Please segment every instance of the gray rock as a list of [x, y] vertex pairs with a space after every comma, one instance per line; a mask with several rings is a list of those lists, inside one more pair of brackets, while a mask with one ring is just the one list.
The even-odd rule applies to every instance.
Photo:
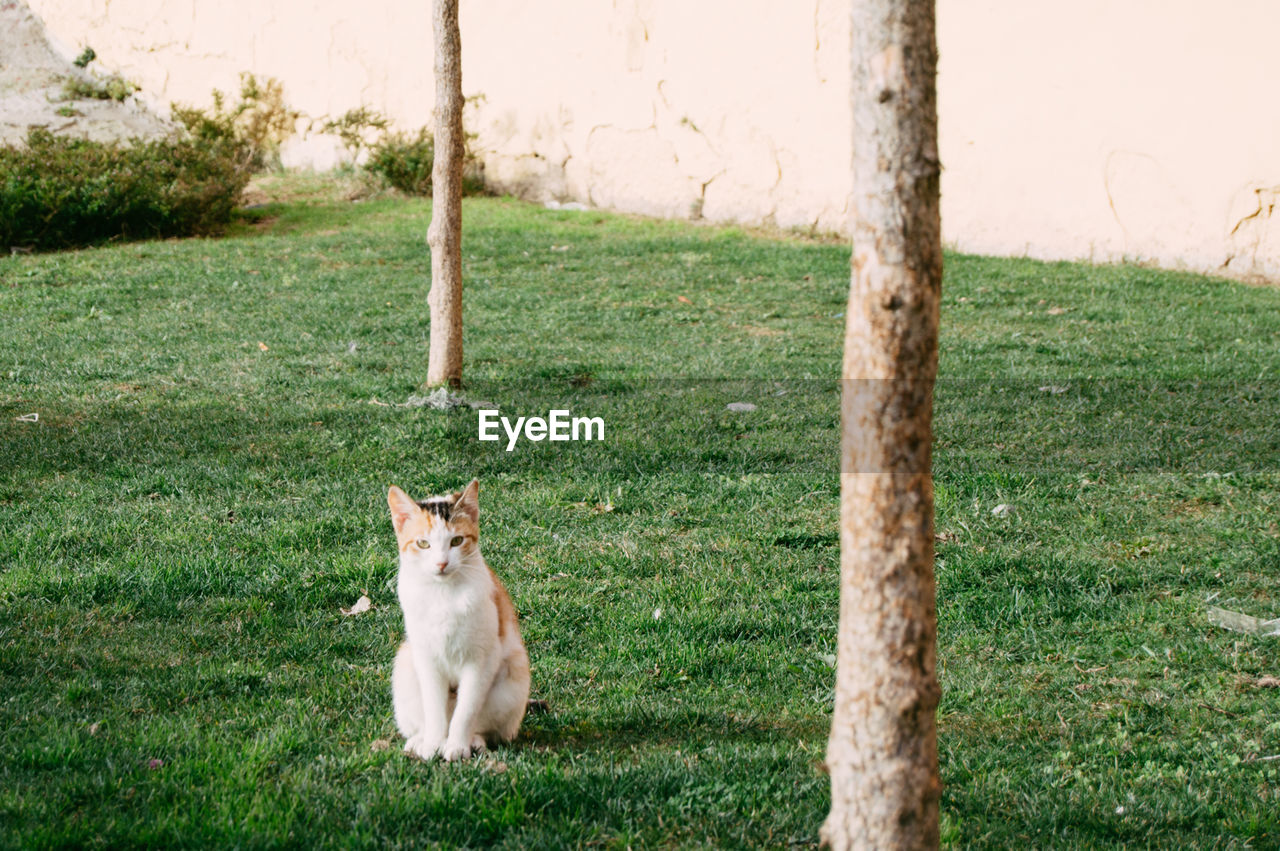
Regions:
[[95, 79], [93, 72], [78, 68], [53, 49], [43, 25], [24, 0], [4, 0], [0, 5], [0, 144], [20, 143], [26, 139], [30, 127], [43, 127], [55, 133], [101, 141], [114, 141], [137, 137], [158, 137], [170, 132], [172, 125], [149, 111], [133, 95], [122, 101], [92, 99], [64, 100], [63, 87], [66, 78]]

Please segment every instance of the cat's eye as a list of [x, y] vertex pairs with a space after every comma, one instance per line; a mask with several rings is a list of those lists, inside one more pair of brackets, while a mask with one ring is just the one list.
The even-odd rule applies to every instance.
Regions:
[[453, 537], [450, 542], [450, 546], [455, 548], [461, 545], [464, 540], [464, 536], [459, 535]]
[[430, 542], [427, 538], [423, 538], [415, 541], [415, 545], [419, 548], [425, 550], [430, 548]]

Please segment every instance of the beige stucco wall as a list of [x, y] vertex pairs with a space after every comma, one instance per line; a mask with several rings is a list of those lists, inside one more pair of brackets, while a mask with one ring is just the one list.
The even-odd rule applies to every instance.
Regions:
[[[1270, 214], [1280, 190], [1280, 113], [1272, 103], [1271, 40], [1280, 27], [1280, 5], [1270, 0], [1078, 0], [1069, 4], [998, 0], [938, 0], [944, 239], [964, 251], [1052, 258], [1151, 261], [1167, 266], [1280, 278], [1280, 227]], [[485, 95], [468, 119], [485, 154], [488, 176], [501, 186], [539, 200], [573, 200], [646, 214], [844, 230], [849, 192], [848, 5], [844, 0], [567, 0], [517, 4], [503, 0], [461, 0], [465, 93]], [[360, 103], [381, 109], [407, 129], [429, 121], [432, 88], [428, 2], [358, 4], [336, 1], [30, 0], [67, 54], [91, 44], [104, 64], [139, 82], [152, 102], [207, 102], [210, 88], [234, 89], [240, 70], [281, 78], [292, 103], [313, 117], [333, 117]], [[294, 158], [332, 163], [334, 144], [313, 136], [294, 149]]]
[[1270, 216], [1280, 190], [1280, 112], [1270, 94], [1276, 81], [1275, 36], [1280, 30], [1280, 5], [1271, 0], [1076, 0], [1070, 3], [1019, 2], [1015, 0], [942, 0], [939, 4], [941, 61], [939, 82], [941, 151], [944, 164], [943, 205], [945, 237], [966, 250], [1054, 258], [1153, 261], [1166, 266], [1280, 277], [1280, 220]]

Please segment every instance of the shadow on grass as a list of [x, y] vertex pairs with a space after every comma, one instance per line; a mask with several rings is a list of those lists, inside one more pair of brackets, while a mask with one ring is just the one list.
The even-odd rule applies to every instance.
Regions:
[[610, 712], [598, 720], [577, 712], [560, 715], [555, 710], [528, 716], [517, 740], [507, 747], [519, 749], [556, 750], [611, 749], [636, 747], [687, 748], [706, 743], [764, 744], [818, 739], [826, 736], [829, 720], [823, 717], [775, 719], [695, 707], [652, 708], [637, 706], [630, 710]]
[[[10, 460], [8, 487], [26, 491], [41, 477], [72, 473], [95, 483], [146, 478], [205, 480], [221, 465], [244, 472], [272, 470], [281, 478], [306, 477], [338, 458], [390, 468], [411, 457], [431, 457], [433, 474], [461, 482], [469, 477], [545, 471], [550, 462], [561, 477], [575, 470], [594, 479], [614, 474], [627, 478], [676, 472], [741, 476], [748, 473], [829, 475], [835, 473], [834, 410], [829, 387], [800, 401], [792, 396], [764, 417], [745, 417], [724, 411], [725, 404], [745, 391], [711, 382], [689, 383], [688, 387], [636, 386], [595, 380], [585, 389], [575, 375], [567, 380], [510, 382], [484, 387], [505, 416], [547, 416], [552, 409], [580, 411], [604, 421], [603, 438], [592, 441], [533, 442], [522, 436], [512, 452], [500, 426], [491, 442], [478, 440], [478, 413], [467, 407], [446, 411], [390, 405], [370, 406], [366, 400], [328, 398], [306, 403], [290, 400], [269, 406], [231, 405], [219, 398], [185, 402], [153, 397], [129, 402], [42, 403], [39, 422], [15, 422], [31, 403], [0, 403], [0, 446]], [[780, 441], [775, 433], [780, 419], [809, 433], [828, 435], [822, 442]], [[175, 487], [159, 485], [148, 491], [170, 496]]]

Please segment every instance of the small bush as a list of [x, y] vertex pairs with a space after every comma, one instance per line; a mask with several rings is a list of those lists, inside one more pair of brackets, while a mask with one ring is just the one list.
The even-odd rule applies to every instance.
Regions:
[[227, 224], [251, 175], [272, 161], [282, 140], [291, 133], [298, 114], [285, 106], [279, 82], [270, 79], [261, 85], [250, 75], [243, 76], [240, 102], [228, 108], [222, 95], [215, 91], [213, 111], [175, 106], [173, 111], [181, 129], [166, 139], [107, 143], [55, 136], [43, 128], [31, 128], [25, 146], [0, 146], [0, 248], [21, 246], [44, 250], [89, 245], [111, 240], [195, 235], [213, 232]]
[[390, 122], [383, 114], [364, 106], [348, 110], [338, 119], [327, 121], [322, 128], [322, 132], [338, 136], [349, 153], [353, 162], [357, 161], [362, 150], [371, 145], [370, 138], [379, 134], [386, 135]]
[[432, 190], [432, 173], [434, 157], [434, 142], [431, 133], [424, 128], [413, 135], [395, 132], [387, 134], [373, 146], [365, 169], [381, 176], [394, 187], [409, 194], [420, 195], [430, 195]]
[[114, 74], [103, 80], [70, 76], [65, 78], [63, 84], [63, 99], [71, 100], [93, 99], [123, 101], [139, 88], [119, 75]]
[[119, 145], [56, 136], [41, 127], [30, 130], [26, 145], [0, 147], [0, 246], [27, 246], [43, 250], [94, 244], [114, 239], [182, 236], [210, 232], [227, 223], [250, 174], [240, 164], [245, 158], [234, 142], [210, 144], [198, 139], [182, 138]]
[[219, 89], [212, 92], [213, 106], [209, 111], [174, 104], [172, 108], [174, 116], [194, 138], [206, 140], [234, 139], [243, 144], [249, 156], [245, 166], [255, 172], [278, 164], [280, 147], [295, 131], [295, 125], [302, 113], [288, 107], [284, 99], [282, 84], [272, 77], [260, 82], [253, 74], [245, 73], [241, 75], [240, 100], [232, 106], [226, 106], [226, 97]]
[[[397, 189], [412, 195], [430, 195], [432, 191], [432, 172], [434, 156], [434, 140], [429, 130], [422, 128], [414, 134], [388, 133], [374, 145], [365, 169], [379, 175]], [[482, 195], [485, 190], [482, 164], [469, 147], [464, 152], [463, 173], [463, 195]]]

